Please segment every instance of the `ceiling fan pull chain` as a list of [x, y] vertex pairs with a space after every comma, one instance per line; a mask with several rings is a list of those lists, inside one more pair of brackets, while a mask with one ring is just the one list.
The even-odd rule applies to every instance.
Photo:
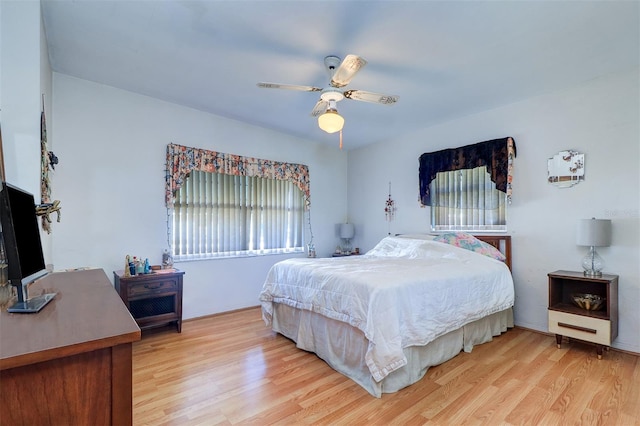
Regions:
[[339, 142], [340, 150], [342, 150], [343, 146], [343, 135], [342, 130], [340, 130], [339, 135]]

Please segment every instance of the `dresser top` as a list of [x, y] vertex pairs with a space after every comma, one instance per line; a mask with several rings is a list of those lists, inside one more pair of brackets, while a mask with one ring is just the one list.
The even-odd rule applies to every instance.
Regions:
[[58, 293], [40, 312], [33, 314], [0, 312], [0, 369], [6, 369], [95, 350], [140, 340], [140, 330], [103, 270], [95, 269], [52, 273], [30, 285], [28, 289], [29, 298], [46, 293]]

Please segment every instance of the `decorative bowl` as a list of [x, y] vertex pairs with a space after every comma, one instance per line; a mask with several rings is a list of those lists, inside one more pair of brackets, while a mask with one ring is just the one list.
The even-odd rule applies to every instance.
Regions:
[[577, 293], [572, 295], [572, 299], [574, 303], [578, 306], [583, 309], [594, 311], [599, 310], [603, 308], [607, 298], [593, 294], [589, 294]]

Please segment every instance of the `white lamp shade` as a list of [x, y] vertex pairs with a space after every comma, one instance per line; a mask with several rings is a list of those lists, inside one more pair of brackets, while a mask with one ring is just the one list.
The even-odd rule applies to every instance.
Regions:
[[352, 239], [355, 233], [354, 225], [350, 223], [344, 223], [340, 225], [340, 237], [344, 239]]
[[603, 247], [610, 246], [611, 242], [611, 220], [591, 218], [593, 219], [581, 219], [578, 224], [576, 244], [580, 246], [592, 246]]
[[318, 117], [318, 124], [321, 129], [328, 133], [334, 133], [342, 130], [344, 123], [344, 118], [338, 114], [337, 110], [333, 109], [330, 109]]

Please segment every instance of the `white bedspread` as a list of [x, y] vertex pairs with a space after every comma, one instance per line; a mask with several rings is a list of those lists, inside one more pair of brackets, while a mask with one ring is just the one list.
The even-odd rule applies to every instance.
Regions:
[[369, 341], [365, 362], [377, 382], [407, 363], [402, 349], [409, 346], [424, 345], [449, 332], [487, 315], [512, 307], [514, 302], [513, 282], [509, 269], [501, 262], [485, 256], [440, 242], [394, 237], [387, 237], [365, 255], [348, 257], [315, 259], [300, 258], [285, 260], [274, 265], [269, 272], [260, 295], [263, 317], [268, 326], [271, 322], [274, 303], [282, 303], [300, 309], [310, 310], [349, 324], [361, 330]]

